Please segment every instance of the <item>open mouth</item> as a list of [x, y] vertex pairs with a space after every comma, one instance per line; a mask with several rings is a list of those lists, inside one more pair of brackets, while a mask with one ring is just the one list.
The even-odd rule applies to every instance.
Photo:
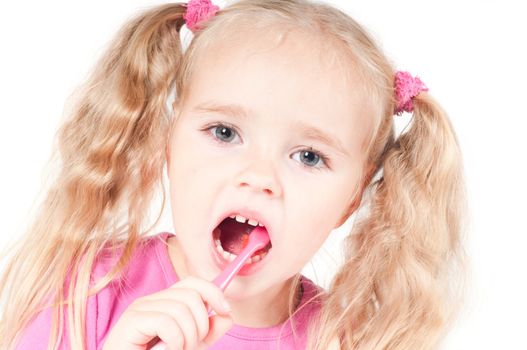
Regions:
[[[247, 244], [249, 239], [249, 235], [256, 226], [250, 224], [245, 220], [240, 220], [246, 222], [238, 222], [235, 218], [227, 217], [213, 230], [213, 237], [218, 251], [227, 261], [233, 261], [245, 247]], [[259, 261], [265, 257], [272, 246], [270, 241], [265, 247], [254, 252], [251, 258], [246, 261], [246, 264], [254, 263]]]

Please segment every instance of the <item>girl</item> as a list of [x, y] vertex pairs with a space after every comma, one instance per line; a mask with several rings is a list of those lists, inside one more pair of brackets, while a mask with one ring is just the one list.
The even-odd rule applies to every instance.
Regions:
[[[328, 5], [300, 0], [241, 0], [221, 10], [206, 0], [167, 4], [150, 9], [125, 25], [83, 88], [58, 136], [62, 168], [34, 223], [14, 252], [0, 281], [0, 294], [4, 301], [0, 335], [1, 349], [147, 349], [162, 339], [170, 349], [329, 349], [429, 349], [438, 345], [458, 309], [455, 273], [463, 264], [462, 236], [465, 205], [461, 157], [456, 136], [443, 109], [427, 92], [425, 84], [407, 73], [397, 72], [361, 26], [344, 13]], [[326, 291], [299, 273], [329, 235], [361, 207], [368, 211], [356, 221], [344, 245], [345, 260]], [[241, 248], [241, 236], [257, 225], [264, 226], [272, 241], [242, 269], [223, 294], [211, 281]], [[175, 233], [150, 234], [144, 219], [157, 185], [161, 185], [165, 203], [163, 176], [166, 170]], [[414, 114], [408, 131], [395, 138], [393, 117], [406, 111]], [[184, 24], [195, 33], [188, 50], [182, 50], [179, 33]], [[209, 305], [216, 315], [206, 317]]]

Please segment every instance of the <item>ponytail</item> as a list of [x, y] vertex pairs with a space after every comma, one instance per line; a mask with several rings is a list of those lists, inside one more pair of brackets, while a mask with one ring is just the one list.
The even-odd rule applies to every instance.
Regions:
[[[173, 87], [182, 56], [179, 31], [184, 23], [183, 16], [186, 9], [182, 4], [176, 3], [156, 7], [129, 21], [120, 31], [98, 63], [88, 80], [79, 91], [69, 117], [58, 132], [58, 150], [62, 161], [60, 174], [53, 184], [40, 207], [36, 217], [21, 241], [0, 280], [0, 296], [6, 300], [0, 326], [0, 348], [5, 349], [14, 346], [23, 329], [40, 310], [53, 306], [54, 310], [49, 349], [62, 337], [64, 304], [74, 305], [67, 309], [70, 345], [74, 349], [85, 349], [85, 306], [88, 298], [106, 286], [127, 264], [136, 245], [144, 231], [142, 226], [154, 188], [162, 176], [165, 159], [164, 153], [169, 121], [166, 106], [168, 95]], [[90, 273], [98, 252], [110, 241], [115, 248], [121, 241], [125, 242], [118, 264], [90, 290]], [[163, 189], [163, 207], [165, 202], [165, 194]]]
[[412, 126], [395, 141], [392, 134], [376, 164], [384, 169], [382, 176], [371, 184], [370, 210], [367, 216], [356, 220], [353, 230], [345, 242], [345, 263], [337, 273], [330, 287], [328, 299], [321, 319], [326, 328], [318, 339], [321, 350], [337, 336], [343, 349], [430, 349], [437, 345], [455, 314], [463, 295], [452, 282], [463, 282], [463, 275], [456, 273], [463, 270], [464, 256], [461, 243], [466, 208], [460, 149], [454, 131], [446, 114], [431, 96], [424, 92], [414, 98]]

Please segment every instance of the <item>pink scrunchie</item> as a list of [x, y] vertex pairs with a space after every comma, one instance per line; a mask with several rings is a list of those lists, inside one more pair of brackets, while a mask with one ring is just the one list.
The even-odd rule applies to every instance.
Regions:
[[212, 4], [210, 0], [190, 0], [187, 5], [187, 10], [183, 17], [186, 23], [188, 29], [193, 32], [199, 29], [199, 23], [213, 17], [220, 8], [217, 6]]
[[395, 75], [395, 89], [396, 105], [395, 114], [400, 115], [405, 111], [408, 112], [413, 112], [413, 98], [418, 95], [422, 91], [428, 91], [428, 89], [424, 83], [417, 77], [413, 77], [410, 73], [402, 71], [397, 71]]

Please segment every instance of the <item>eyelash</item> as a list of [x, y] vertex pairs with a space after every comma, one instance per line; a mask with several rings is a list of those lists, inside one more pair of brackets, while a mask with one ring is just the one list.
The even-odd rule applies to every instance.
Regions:
[[[227, 143], [227, 144], [230, 142], [225, 142], [218, 139], [215, 135], [211, 134], [210, 130], [217, 127], [224, 127], [232, 130], [239, 135], [239, 133], [236, 127], [227, 123], [224, 122], [220, 123], [216, 123], [210, 124], [199, 130], [204, 132], [222, 146]], [[323, 167], [319, 167], [309, 166], [304, 163], [300, 162], [302, 166], [310, 170], [322, 170], [325, 168], [330, 169], [329, 164], [330, 166], [330, 160], [328, 156], [321, 152], [314, 149], [311, 146], [307, 148], [300, 151], [304, 151], [311, 152], [318, 156], [324, 165]]]

